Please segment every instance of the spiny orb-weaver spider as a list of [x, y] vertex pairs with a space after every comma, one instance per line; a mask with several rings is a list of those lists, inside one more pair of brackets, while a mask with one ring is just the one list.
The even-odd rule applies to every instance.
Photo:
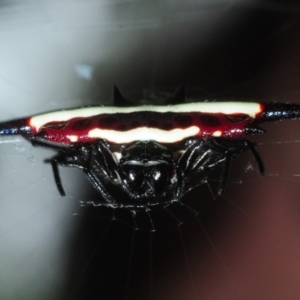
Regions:
[[198, 184], [207, 177], [207, 173], [219, 165], [223, 166], [218, 192], [220, 195], [226, 186], [231, 159], [249, 149], [257, 163], [260, 173], [264, 174], [263, 163], [253, 143], [244, 137], [249, 134], [266, 132], [256, 125], [266, 122], [300, 117], [300, 105], [292, 104], [241, 102], [215, 102], [185, 103], [184, 88], [180, 89], [172, 99], [173, 105], [149, 105], [131, 106], [115, 86], [114, 91], [114, 106], [86, 107], [68, 110], [57, 111], [0, 123], [0, 135], [21, 135], [27, 139], [35, 146], [41, 146], [56, 150], [57, 154], [44, 162], [51, 163], [57, 188], [61, 196], [65, 196], [59, 173], [58, 166], [70, 166], [82, 169], [88, 178], [103, 198], [103, 205], [114, 207], [125, 207], [133, 210], [150, 208], [180, 200], [193, 186], [192, 179], [197, 178]]

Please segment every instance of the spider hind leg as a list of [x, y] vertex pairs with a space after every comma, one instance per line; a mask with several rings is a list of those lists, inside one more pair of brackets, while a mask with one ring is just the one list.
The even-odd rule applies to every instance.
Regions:
[[258, 166], [261, 175], [264, 175], [264, 166], [261, 158], [255, 147], [254, 143], [248, 140], [243, 139], [241, 140], [236, 140], [221, 138], [215, 138], [211, 139], [193, 140], [190, 141], [187, 149], [178, 160], [178, 165], [183, 171], [186, 177], [190, 178], [196, 174], [210, 170], [222, 164], [222, 168], [219, 186], [217, 192], [220, 196], [224, 191], [228, 180], [231, 161], [237, 155], [249, 150], [254, 158]]
[[255, 144], [249, 141], [250, 140], [246, 140], [244, 141], [247, 148], [249, 149], [253, 156], [258, 166], [261, 176], [264, 176], [265, 172], [264, 165], [262, 160], [260, 156], [255, 147]]
[[224, 192], [226, 185], [228, 181], [229, 171], [232, 158], [233, 158], [237, 155], [249, 150], [254, 158], [258, 166], [261, 175], [263, 176], [265, 171], [264, 168], [263, 162], [260, 156], [255, 147], [255, 143], [252, 142], [248, 140], [222, 140], [220, 145], [221, 147], [223, 142], [225, 147], [229, 150], [225, 150], [225, 157], [223, 165], [223, 169], [221, 177], [220, 184], [218, 190], [218, 195], [220, 195]]

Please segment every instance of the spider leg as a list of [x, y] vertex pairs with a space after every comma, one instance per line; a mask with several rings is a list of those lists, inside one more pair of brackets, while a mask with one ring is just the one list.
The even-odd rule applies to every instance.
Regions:
[[255, 147], [255, 144], [249, 141], [250, 140], [246, 140], [244, 141], [247, 148], [249, 149], [253, 156], [257, 164], [261, 175], [263, 176], [265, 172], [264, 165], [262, 160], [260, 156]]
[[69, 149], [72, 147], [65, 145], [67, 146], [63, 146], [59, 144], [55, 144], [42, 140], [39, 138], [34, 137], [29, 139], [31, 143], [34, 147], [40, 147], [54, 150], [59, 151], [63, 149], [64, 150]]
[[44, 160], [45, 163], [50, 163], [52, 167], [54, 178], [57, 188], [61, 196], [65, 196], [65, 193], [60, 176], [59, 171], [58, 165], [66, 166], [66, 165], [70, 166], [71, 165], [69, 161], [68, 163], [68, 158], [73, 157], [64, 152], [62, 152], [49, 159]]
[[61, 196], [65, 196], [65, 193], [59, 172], [59, 165], [75, 167], [82, 169], [93, 185], [110, 206], [118, 206], [114, 198], [107, 189], [106, 182], [118, 180], [118, 172], [116, 171], [118, 163], [114, 155], [111, 151], [108, 144], [103, 140], [99, 140], [91, 144], [77, 143], [70, 146], [58, 145], [50, 143], [39, 138], [31, 138], [30, 140], [33, 146], [42, 147], [58, 151], [58, 154], [44, 161], [51, 164], [55, 182], [58, 190]]
[[224, 192], [228, 179], [229, 172], [230, 166], [231, 161], [234, 156], [247, 150], [251, 150], [250, 151], [254, 158], [258, 166], [261, 175], [263, 176], [264, 174], [264, 166], [261, 158], [255, 147], [254, 143], [248, 140], [238, 140], [234, 141], [231, 141], [226, 145], [230, 147], [228, 151], [226, 151], [224, 163], [223, 168], [223, 172], [221, 178], [220, 185], [218, 190], [218, 194], [220, 195]]
[[[191, 143], [190, 144], [186, 150], [180, 157], [178, 161], [178, 166], [185, 172], [183, 173], [188, 173], [194, 170], [198, 167], [199, 163], [200, 160], [204, 158], [203, 155], [205, 156], [206, 152], [201, 149], [202, 145], [203, 147], [203, 142], [201, 141], [193, 140], [189, 142]], [[200, 152], [203, 154], [199, 155], [199, 153]]]
[[102, 183], [100, 179], [99, 181], [98, 178], [93, 172], [88, 169], [85, 169], [85, 173], [88, 178], [92, 183], [94, 186], [100, 193], [104, 199], [108, 202], [110, 206], [115, 207], [119, 206], [118, 205], [116, 201], [107, 190]]
[[193, 152], [194, 148], [193, 146], [195, 142], [193, 140], [193, 142], [183, 153], [179, 158], [178, 161], [178, 166], [185, 172], [187, 172], [187, 170], [190, 164], [189, 162], [192, 156], [193, 156]]
[[215, 147], [215, 145], [208, 140], [194, 140], [187, 149], [178, 160], [178, 166], [183, 170], [185, 175], [189, 176], [196, 173], [200, 171], [211, 169], [219, 164], [224, 161], [225, 157], [224, 158], [225, 151], [219, 147]]
[[[224, 146], [229, 147], [227, 151], [225, 151], [225, 158], [223, 168], [222, 177], [221, 175], [220, 185], [218, 189], [218, 194], [220, 195], [224, 192], [228, 179], [229, 172], [231, 161], [234, 156], [243, 152], [249, 149], [254, 158], [258, 166], [261, 175], [263, 176], [264, 174], [264, 166], [261, 158], [255, 147], [254, 143], [248, 140], [234, 140], [230, 141], [222, 140], [219, 141], [215, 140], [213, 142], [217, 148], [221, 146], [220, 150], [222, 151], [222, 145], [224, 142]], [[219, 144], [220, 141], [221, 141], [221, 143]]]
[[84, 151], [81, 151], [86, 149], [80, 145], [81, 146], [73, 147], [75, 148], [70, 148], [62, 149], [58, 147], [59, 153], [51, 158], [44, 160], [45, 163], [49, 163], [51, 164], [55, 182], [58, 190], [61, 196], [65, 196], [65, 192], [62, 183], [59, 172], [59, 168], [58, 167], [59, 165], [64, 166], [74, 166], [79, 168], [83, 168], [82, 164], [83, 164], [86, 159], [85, 157], [83, 160], [82, 155], [76, 155], [74, 154], [77, 150], [82, 152]]
[[264, 175], [264, 167], [262, 159], [257, 151], [253, 142], [245, 139], [239, 140], [241, 139], [236, 140], [221, 138], [215, 138], [211, 139], [192, 140], [186, 150], [178, 160], [177, 164], [187, 178], [187, 182], [196, 174], [205, 174], [205, 172], [210, 170], [222, 163], [222, 170], [218, 192], [219, 195], [224, 192], [228, 180], [230, 167], [232, 159], [237, 155], [249, 150], [253, 156], [258, 166], [261, 175]]
[[224, 192], [226, 185], [228, 181], [228, 178], [231, 161], [233, 154], [229, 152], [230, 153], [226, 153], [226, 156], [224, 161], [222, 173], [219, 186], [217, 191], [218, 195], [220, 195]]
[[95, 147], [95, 159], [94, 157], [95, 163], [96, 163], [104, 170], [107, 176], [111, 179], [117, 179], [117, 176], [116, 171], [118, 167], [118, 164], [115, 159], [113, 154], [109, 148], [108, 144], [104, 141], [100, 139], [97, 143], [97, 147]]
[[84, 165], [84, 171], [86, 175], [93, 185], [100, 193], [105, 200], [113, 207], [118, 206], [115, 199], [108, 190], [104, 183], [112, 182], [119, 179], [119, 176], [117, 170], [117, 163], [114, 157], [114, 155], [111, 151], [108, 144], [104, 140], [99, 140], [94, 146], [91, 151], [89, 159]]
[[44, 162], [50, 162], [51, 164], [54, 176], [54, 179], [58, 190], [61, 196], [65, 197], [65, 192], [62, 184], [59, 172], [58, 165], [57, 157], [56, 156], [51, 159]]

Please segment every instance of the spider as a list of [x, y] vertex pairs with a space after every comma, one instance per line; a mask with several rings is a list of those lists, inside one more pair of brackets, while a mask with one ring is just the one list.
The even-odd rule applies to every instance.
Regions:
[[114, 87], [114, 106], [89, 107], [57, 111], [0, 123], [0, 135], [22, 135], [34, 145], [53, 149], [58, 153], [44, 162], [51, 164], [57, 188], [61, 196], [66, 196], [59, 173], [59, 166], [81, 168], [102, 198], [103, 205], [115, 208], [123, 207], [135, 210], [155, 207], [180, 200], [184, 195], [207, 178], [207, 173], [222, 165], [218, 194], [223, 193], [227, 182], [231, 160], [236, 156], [250, 149], [262, 176], [264, 172], [264, 166], [254, 143], [244, 137], [249, 134], [266, 132], [256, 125], [264, 122], [296, 118], [300, 117], [300, 106], [295, 104], [260, 103], [250, 102], [215, 102], [185, 103], [184, 87], [180, 89], [170, 100], [172, 105], [148, 105], [132, 106], [128, 100], [122, 96], [118, 88]]

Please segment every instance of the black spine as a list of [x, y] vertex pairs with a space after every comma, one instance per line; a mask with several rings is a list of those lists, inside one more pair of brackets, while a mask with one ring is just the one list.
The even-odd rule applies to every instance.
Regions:
[[32, 132], [31, 128], [27, 123], [27, 119], [21, 119], [17, 120], [14, 120], [0, 123], [0, 136], [3, 135], [20, 135], [27, 136], [31, 134]]
[[288, 119], [293, 119], [300, 118], [300, 105], [295, 104], [273, 103], [266, 103], [261, 105], [263, 105], [263, 111], [258, 115], [256, 119], [260, 122], [265, 122], [281, 120]]

